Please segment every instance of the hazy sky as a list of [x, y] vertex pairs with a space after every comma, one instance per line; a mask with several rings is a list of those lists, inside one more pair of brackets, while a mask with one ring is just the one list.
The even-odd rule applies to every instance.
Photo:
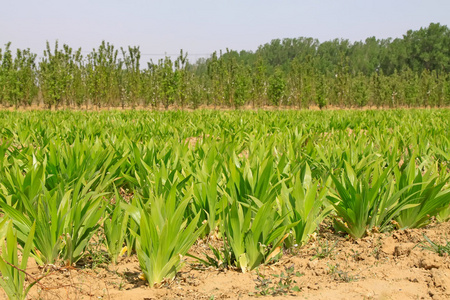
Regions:
[[74, 48], [82, 47], [85, 52], [98, 47], [102, 40], [110, 41], [116, 47], [132, 45], [140, 46], [144, 61], [156, 58], [165, 53], [169, 54], [178, 53], [181, 48], [189, 52], [189, 57], [193, 60], [203, 54], [209, 54], [216, 50], [228, 48], [235, 50], [256, 50], [259, 45], [269, 42], [275, 38], [313, 37], [322, 41], [338, 38], [346, 38], [352, 41], [361, 40], [371, 36], [379, 38], [400, 37], [409, 29], [417, 29], [428, 26], [432, 22], [450, 26], [450, 0], [318, 0], [314, 1], [292, 0], [239, 0], [220, 1], [194, 0], [188, 1], [162, 0], [158, 1], [130, 0], [81, 0], [77, 1], [57, 0], [11, 0], [2, 2], [0, 9], [0, 47], [10, 40], [13, 48], [30, 48], [36, 53], [41, 54], [47, 40], [53, 44], [56, 39]]

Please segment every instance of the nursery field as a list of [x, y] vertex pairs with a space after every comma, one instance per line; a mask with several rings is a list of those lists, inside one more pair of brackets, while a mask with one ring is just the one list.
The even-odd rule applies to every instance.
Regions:
[[450, 125], [450, 109], [398, 109], [394, 110], [280, 111], [218, 111], [214, 110], [184, 111], [0, 111], [0, 286], [0, 298], [20, 299], [253, 299], [264, 295], [283, 299], [288, 295], [301, 299], [447, 299], [450, 295]]

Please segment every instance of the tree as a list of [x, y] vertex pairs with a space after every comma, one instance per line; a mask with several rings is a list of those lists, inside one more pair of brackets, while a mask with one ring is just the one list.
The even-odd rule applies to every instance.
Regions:
[[268, 92], [268, 96], [271, 103], [278, 106], [282, 104], [282, 100], [285, 94], [286, 90], [286, 82], [284, 78], [283, 79], [283, 74], [280, 68], [277, 68], [275, 72], [270, 78]]

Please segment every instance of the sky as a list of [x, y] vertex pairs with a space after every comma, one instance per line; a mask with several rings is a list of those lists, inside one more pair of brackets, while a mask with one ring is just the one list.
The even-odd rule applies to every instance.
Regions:
[[277, 38], [314, 37], [321, 42], [338, 38], [360, 41], [373, 36], [378, 38], [401, 37], [410, 29], [416, 30], [434, 23], [450, 26], [450, 0], [296, 0], [228, 0], [217, 1], [197, 0], [184, 1], [178, 0], [126, 0], [71, 0], [17, 0], [4, 1], [0, 7], [0, 49], [8, 42], [12, 42], [12, 48], [29, 49], [41, 56], [47, 40], [52, 46], [57, 39], [60, 44], [67, 44], [73, 48], [81, 47], [85, 54], [99, 46], [103, 39], [117, 47], [140, 46], [143, 60], [157, 59], [166, 55], [176, 55], [182, 49], [188, 52], [190, 60], [208, 56], [213, 52], [221, 49], [244, 50], [255, 51], [259, 46]]

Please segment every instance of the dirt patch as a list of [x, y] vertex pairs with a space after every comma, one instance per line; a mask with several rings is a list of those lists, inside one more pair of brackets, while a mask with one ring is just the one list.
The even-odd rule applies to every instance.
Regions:
[[[221, 299], [255, 299], [260, 293], [277, 294], [272, 299], [284, 299], [288, 296], [293, 299], [450, 299], [450, 259], [448, 255], [440, 256], [436, 253], [421, 248], [419, 244], [424, 241], [424, 235], [434, 242], [444, 244], [450, 231], [450, 222], [438, 224], [434, 223], [422, 229], [406, 230], [374, 235], [355, 241], [335, 234], [327, 227], [322, 228], [316, 237], [304, 247], [285, 253], [279, 261], [244, 274], [235, 270], [223, 270], [203, 267], [190, 258], [186, 261], [186, 265], [173, 281], [160, 288], [149, 288], [140, 278], [140, 270], [136, 256], [122, 258], [116, 266], [110, 265], [93, 269], [73, 268], [51, 269], [44, 279], [31, 289], [30, 299]], [[199, 240], [191, 250], [192, 255], [200, 256], [209, 252], [208, 241], [218, 248], [221, 244], [216, 240]], [[285, 277], [287, 270], [291, 270], [291, 283], [282, 290], [278, 284], [282, 271]], [[30, 260], [28, 272], [36, 277], [46, 273]], [[5, 294], [0, 294], [0, 299], [6, 299]], [[294, 291], [294, 286], [298, 287], [300, 291]]]
[[246, 149], [245, 149], [240, 153], [239, 152], [238, 157], [242, 158], [243, 157], [247, 159], [249, 158], [249, 151]]
[[197, 144], [201, 145], [204, 141], [204, 139], [208, 139], [210, 138], [214, 140], [219, 140], [221, 139], [208, 134], [204, 134], [203, 136], [196, 136], [188, 137], [185, 139], [184, 139], [183, 143], [188, 145], [189, 148], [194, 148], [198, 145]]
[[189, 148], [195, 148], [197, 144], [197, 143], [201, 144], [203, 140], [203, 137], [189, 137], [184, 140], [185, 145], [186, 144], [188, 144]]

